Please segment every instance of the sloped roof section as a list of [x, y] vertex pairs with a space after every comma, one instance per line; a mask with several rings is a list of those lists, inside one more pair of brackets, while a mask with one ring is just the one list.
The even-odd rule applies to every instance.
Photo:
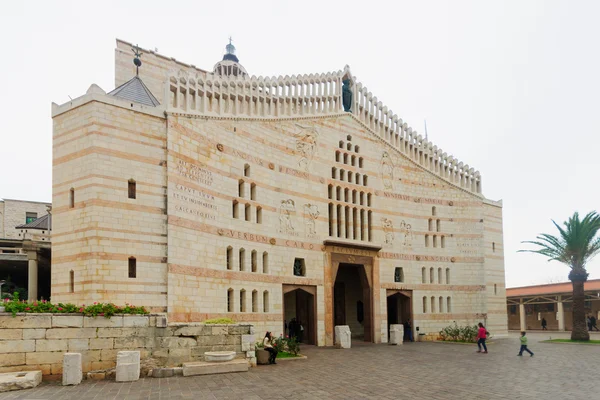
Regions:
[[[568, 293], [572, 293], [573, 290], [571, 281], [562, 283], [545, 284], [532, 286], [509, 288], [506, 289], [506, 296], [509, 297], [530, 296], [545, 295]], [[600, 278], [595, 280], [589, 280], [584, 283], [584, 291], [600, 291]]]
[[52, 221], [51, 214], [46, 214], [46, 215], [35, 220], [27, 224], [23, 224], [15, 227], [17, 229], [32, 229], [47, 230], [51, 230]]
[[148, 88], [137, 75], [130, 80], [107, 94], [109, 95], [149, 106], [155, 107], [160, 105], [159, 101], [155, 97]]

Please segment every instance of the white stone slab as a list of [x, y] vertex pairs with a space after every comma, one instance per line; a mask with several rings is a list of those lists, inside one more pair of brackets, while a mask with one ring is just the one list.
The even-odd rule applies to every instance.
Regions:
[[62, 382], [63, 385], [77, 385], [81, 383], [82, 379], [82, 355], [79, 353], [65, 353], [63, 357], [63, 361]]
[[42, 379], [42, 371], [25, 371], [27, 372], [22, 372], [0, 373], [0, 392], [2, 392], [32, 388], [37, 386], [41, 383]]
[[232, 351], [215, 351], [213, 352], [205, 352], [204, 355], [206, 361], [209, 362], [222, 362], [229, 361], [233, 360], [236, 354], [236, 352]]
[[351, 348], [351, 333], [350, 329], [348, 325], [343, 325], [339, 326], [335, 326], [335, 346], [339, 348]]
[[402, 324], [393, 324], [391, 325], [390, 326], [390, 335], [389, 344], [394, 345], [403, 344], [404, 329]]
[[249, 367], [248, 361], [244, 359], [238, 359], [234, 360], [216, 363], [212, 362], [192, 362], [183, 364], [183, 376], [204, 375], [237, 372], [247, 372]]
[[140, 374], [140, 351], [120, 351], [117, 355], [116, 378], [115, 380], [119, 382], [124, 382], [135, 381], [139, 380]]

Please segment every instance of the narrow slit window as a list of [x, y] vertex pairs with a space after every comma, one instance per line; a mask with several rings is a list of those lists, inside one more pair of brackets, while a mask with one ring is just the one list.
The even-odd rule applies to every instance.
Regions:
[[436, 231], [439, 232], [441, 231], [441, 222], [438, 218], [436, 221]]
[[242, 180], [240, 180], [238, 184], [238, 197], [243, 198], [244, 198], [245, 194], [245, 182]]
[[422, 267], [422, 283], [425, 284], [427, 283], [426, 272], [426, 268], [424, 267]]
[[228, 248], [227, 246], [226, 257], [226, 266], [228, 270], [234, 269], [233, 268], [233, 249], [230, 245]]
[[130, 257], [128, 260], [128, 277], [131, 278], [136, 278], [136, 272], [137, 274], [136, 267], [136, 258], [134, 257]]
[[425, 247], [429, 247], [429, 235], [426, 234], [425, 237]]
[[227, 292], [227, 312], [233, 312], [234, 310], [233, 289], [229, 288]]
[[266, 274], [269, 272], [268, 253], [263, 251], [262, 260], [263, 273]]
[[259, 205], [256, 210], [256, 221], [258, 224], [262, 224], [262, 209]]
[[450, 284], [450, 269], [448, 268], [446, 268], [446, 284]]
[[245, 220], [247, 221], [251, 221], [251, 206], [250, 204], [246, 204], [245, 207]]
[[443, 313], [443, 298], [441, 295], [439, 298], [439, 305], [438, 309], [439, 313]]
[[74, 293], [75, 292], [74, 285], [74, 272], [72, 269], [69, 274], [69, 281], [70, 293]]
[[239, 251], [239, 271], [245, 271], [245, 249], [241, 248]]
[[253, 290], [252, 293], [252, 312], [254, 313], [258, 312], [258, 294], [257, 290]]
[[368, 177], [367, 175], [363, 175], [363, 186], [367, 186], [368, 184]]
[[240, 312], [246, 312], [246, 290], [242, 289], [240, 292]]
[[492, 249], [494, 253], [495, 251], [495, 242], [492, 243]]
[[422, 309], [423, 313], [427, 313], [427, 298], [425, 295], [422, 300], [423, 300]]
[[435, 235], [433, 235], [433, 247], [436, 248], [437, 246], [437, 236]]
[[252, 250], [251, 255], [251, 268], [252, 272], [257, 272], [257, 267], [258, 269], [257, 262], [257, 252], [256, 250]]
[[341, 152], [337, 151], [336, 150], [335, 157], [336, 162], [340, 162], [340, 153]]
[[268, 311], [269, 313], [269, 292], [265, 290], [263, 293], [263, 312], [267, 313]]
[[135, 180], [131, 179], [128, 182], [128, 198], [131, 199], [136, 199], [136, 184]]
[[452, 312], [451, 301], [451, 297], [447, 297], [447, 302], [446, 309], [447, 313], [451, 313]]
[[443, 280], [443, 273], [442, 268], [438, 268], [438, 283], [441, 284], [442, 284]]
[[445, 248], [446, 243], [445, 242], [445, 236], [441, 236], [440, 240], [441, 242], [441, 248]]
[[432, 231], [433, 229], [433, 220], [430, 218], [428, 221], [428, 231]]
[[239, 208], [238, 204], [239, 204], [235, 199], [232, 204], [232, 214], [233, 218], [239, 219]]
[[254, 183], [252, 183], [250, 187], [250, 199], [254, 201], [256, 200], [256, 184]]
[[245, 164], [244, 167], [244, 176], [246, 177], [250, 177], [250, 168], [249, 164]]
[[433, 295], [431, 298], [431, 313], [435, 313], [436, 312], [435, 305], [435, 298]]
[[430, 283], [433, 284], [434, 282], [434, 268], [432, 268], [434, 267], [430, 268]]
[[71, 188], [69, 194], [69, 206], [70, 208], [74, 208], [75, 200], [75, 192], [74, 188]]

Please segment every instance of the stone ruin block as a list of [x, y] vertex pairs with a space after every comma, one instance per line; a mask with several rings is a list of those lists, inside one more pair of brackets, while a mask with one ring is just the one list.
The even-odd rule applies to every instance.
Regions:
[[116, 378], [116, 382], [124, 382], [135, 381], [139, 380], [140, 374], [140, 351], [120, 351], [117, 355]]
[[393, 324], [391, 325], [390, 326], [390, 333], [389, 344], [394, 345], [403, 344], [404, 329], [402, 324]]
[[63, 357], [62, 385], [77, 385], [81, 383], [82, 379], [82, 357], [81, 353], [65, 353]]
[[335, 346], [339, 348], [351, 348], [351, 333], [350, 329], [348, 325], [342, 325], [338, 326], [335, 326]]

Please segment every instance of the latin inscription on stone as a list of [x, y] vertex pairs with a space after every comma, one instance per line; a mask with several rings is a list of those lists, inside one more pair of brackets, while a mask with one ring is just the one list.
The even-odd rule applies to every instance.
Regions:
[[176, 166], [176, 172], [180, 175], [185, 177], [193, 181], [203, 184], [207, 186], [211, 186], [213, 182], [213, 176], [212, 171], [205, 169], [205, 165], [201, 163], [199, 165], [190, 163], [182, 160], [178, 160]]
[[479, 250], [480, 238], [456, 238], [456, 244], [457, 248], [461, 254], [468, 255], [479, 255]]
[[203, 191], [188, 187], [181, 184], [176, 184], [173, 194], [173, 198], [184, 204], [175, 204], [175, 210], [181, 212], [212, 220], [216, 220], [216, 214], [218, 209], [215, 203], [214, 196]]

